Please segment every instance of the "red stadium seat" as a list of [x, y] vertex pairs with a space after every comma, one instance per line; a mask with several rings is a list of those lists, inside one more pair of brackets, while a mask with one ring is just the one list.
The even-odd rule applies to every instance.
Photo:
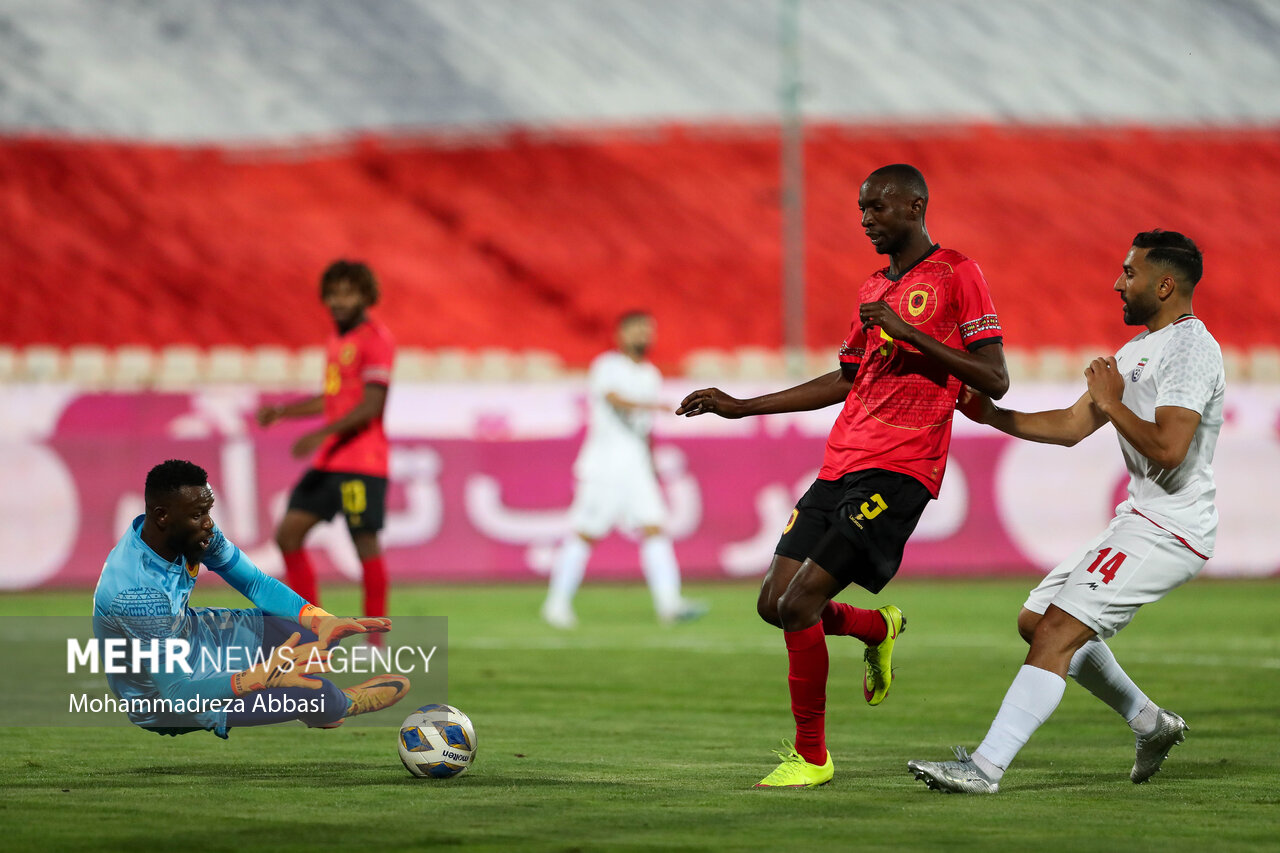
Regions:
[[[331, 327], [315, 290], [319, 271], [335, 256], [361, 257], [374, 264], [384, 284], [383, 315], [403, 347], [547, 351], [575, 370], [610, 343], [613, 320], [624, 309], [647, 306], [659, 317], [658, 362], [671, 371], [696, 350], [781, 346], [778, 134], [771, 128], [651, 129], [506, 135], [472, 140], [424, 138], [254, 152], [22, 138], [0, 141], [0, 199], [8, 217], [0, 248], [11, 286], [11, 308], [0, 316], [0, 338], [16, 348], [31, 345], [304, 347], [320, 343]], [[899, 160], [919, 164], [931, 183], [930, 229], [935, 238], [978, 259], [991, 284], [1010, 348], [1112, 349], [1127, 337], [1111, 285], [1132, 234], [1157, 226], [1186, 231], [1205, 248], [1207, 275], [1196, 307], [1221, 342], [1243, 349], [1274, 344], [1280, 290], [1253, 282], [1280, 259], [1280, 250], [1257, 223], [1257, 212], [1280, 204], [1280, 149], [1269, 131], [1080, 129], [968, 127], [887, 129], [822, 126], [807, 131], [807, 346], [832, 352], [846, 334], [857, 282], [882, 263], [862, 237], [856, 205], [859, 182], [872, 167]]]

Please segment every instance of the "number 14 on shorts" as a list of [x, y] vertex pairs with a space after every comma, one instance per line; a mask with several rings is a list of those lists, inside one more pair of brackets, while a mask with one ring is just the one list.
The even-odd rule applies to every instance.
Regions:
[[1086, 571], [1090, 573], [1098, 572], [1104, 585], [1110, 583], [1127, 556], [1124, 552], [1116, 551], [1112, 555], [1112, 548], [1108, 547], [1099, 550], [1098, 555]]

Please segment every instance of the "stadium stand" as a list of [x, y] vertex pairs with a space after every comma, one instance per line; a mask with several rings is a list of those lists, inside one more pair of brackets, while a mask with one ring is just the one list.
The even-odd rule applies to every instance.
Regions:
[[[67, 0], [19, 0], [0, 14], [13, 47], [0, 54], [0, 73], [11, 96], [0, 100], [0, 256], [13, 286], [0, 337], [14, 352], [0, 377], [169, 386], [241, 378], [275, 388], [316, 382], [300, 355], [329, 331], [313, 282], [325, 263], [339, 253], [369, 259], [384, 280], [384, 310], [404, 350], [424, 350], [402, 375], [444, 380], [553, 377], [583, 367], [607, 342], [616, 313], [639, 304], [656, 311], [661, 331], [655, 357], [664, 369], [711, 374], [717, 358], [743, 378], [781, 370], [776, 4], [760, 0], [711, 5], [585, 0], [343, 4], [342, 10], [230, 0], [173, 13], [162, 5], [80, 5]], [[855, 211], [858, 183], [871, 167], [905, 159], [923, 167], [935, 192], [929, 218], [934, 236], [980, 260], [991, 284], [1018, 370], [1038, 379], [1065, 376], [1080, 353], [1112, 350], [1125, 336], [1107, 288], [1131, 234], [1157, 225], [1188, 231], [1206, 248], [1209, 274], [1198, 310], [1233, 354], [1236, 376], [1272, 376], [1280, 292], [1265, 285], [1226, 295], [1280, 260], [1258, 216], [1280, 204], [1280, 87], [1249, 85], [1280, 77], [1280, 12], [1275, 4], [1224, 4], [1210, 12], [1194, 0], [1046, 4], [969, 0], [889, 10], [868, 2], [804, 2], [808, 346], [823, 365], [847, 330], [850, 288], [880, 261], [863, 242]], [[297, 61], [299, 49], [342, 44], [360, 34], [339, 68]], [[885, 72], [908, 40], [919, 58], [908, 79]], [[117, 43], [132, 43], [135, 61], [119, 62]], [[1155, 63], [1159, 44], [1179, 59]]]

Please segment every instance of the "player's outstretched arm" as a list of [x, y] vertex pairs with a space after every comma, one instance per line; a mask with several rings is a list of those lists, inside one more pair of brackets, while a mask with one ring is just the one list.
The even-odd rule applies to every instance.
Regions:
[[909, 344], [944, 367], [947, 371], [967, 385], [994, 399], [1000, 399], [1008, 391], [1009, 381], [1002, 343], [989, 343], [973, 351], [953, 348], [942, 343], [919, 329], [908, 324], [884, 301], [860, 304], [859, 315], [865, 331], [878, 326], [886, 336]]
[[987, 395], [967, 386], [961, 392], [956, 407], [970, 420], [991, 426], [1014, 437], [1035, 442], [1072, 446], [1101, 427], [1107, 420], [1094, 404], [1087, 391], [1070, 407], [1065, 409], [1026, 413], [998, 407]]
[[852, 385], [852, 379], [844, 376], [841, 370], [837, 369], [800, 385], [781, 391], [743, 400], [731, 396], [717, 388], [700, 389], [686, 396], [675, 414], [690, 417], [703, 414], [715, 414], [725, 418], [733, 419], [749, 416], [813, 410], [844, 402]]
[[322, 415], [324, 411], [324, 399], [323, 394], [285, 404], [269, 404], [261, 406], [256, 413], [256, 419], [259, 425], [266, 427], [282, 419]]

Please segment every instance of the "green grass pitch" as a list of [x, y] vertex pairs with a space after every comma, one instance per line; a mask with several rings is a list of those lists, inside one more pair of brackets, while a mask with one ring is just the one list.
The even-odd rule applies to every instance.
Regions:
[[[1192, 731], [1149, 785], [1131, 785], [1132, 738], [1123, 721], [1072, 682], [1057, 713], [1022, 751], [995, 797], [945, 796], [929, 791], [906, 772], [908, 758], [947, 758], [950, 744], [977, 745], [1025, 653], [1013, 621], [1031, 581], [936, 581], [903, 577], [878, 598], [851, 591], [845, 601], [903, 606], [909, 625], [895, 652], [897, 679], [885, 704], [871, 709], [862, 701], [860, 644], [833, 638], [827, 722], [836, 773], [833, 784], [817, 790], [758, 791], [750, 787], [776, 764], [770, 750], [792, 734], [781, 637], [754, 617], [754, 584], [705, 585], [689, 591], [713, 606], [706, 619], [666, 630], [653, 623], [645, 590], [631, 585], [588, 585], [577, 601], [582, 627], [560, 634], [537, 620], [540, 587], [414, 587], [393, 590], [394, 612], [450, 616], [450, 701], [473, 717], [481, 747], [471, 772], [449, 781], [414, 780], [400, 765], [395, 752], [396, 728], [410, 706], [382, 712], [384, 726], [312, 731], [297, 725], [234, 731], [229, 742], [201, 732], [170, 740], [131, 728], [0, 727], [0, 850], [419, 850], [781, 850], [1240, 851], [1280, 848], [1280, 636], [1276, 581], [1194, 582], [1144, 611], [1112, 644], [1121, 662], [1154, 699], [1186, 717]], [[81, 634], [89, 613], [88, 591], [0, 595], [6, 655], [21, 653], [17, 624]], [[202, 581], [195, 604], [236, 604], [238, 598], [213, 581]], [[354, 610], [356, 592], [330, 589], [325, 604], [340, 613]], [[6, 702], [19, 702], [40, 684], [6, 682]]]

